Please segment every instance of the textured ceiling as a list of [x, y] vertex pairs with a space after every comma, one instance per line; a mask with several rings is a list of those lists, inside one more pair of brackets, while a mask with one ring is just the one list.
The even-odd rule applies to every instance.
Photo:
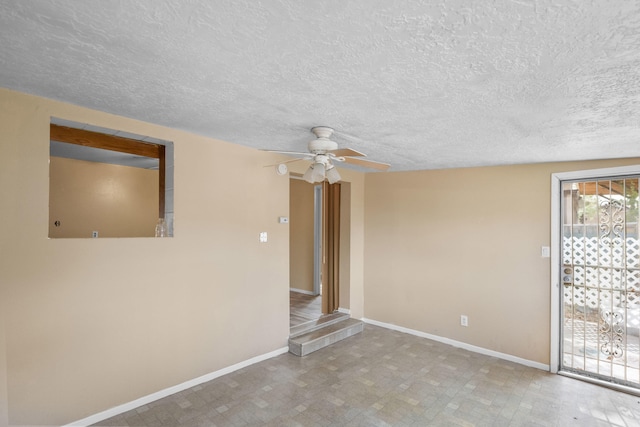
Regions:
[[369, 154], [370, 159], [389, 162], [393, 171], [635, 156], [640, 155], [640, 1], [536, 0], [443, 0], [439, 1], [337, 0], [311, 1], [289, 0], [173, 0], [100, 1], [70, 0], [3, 0], [0, 4], [0, 86], [184, 130], [248, 146], [298, 151], [306, 149], [311, 126], [324, 125], [336, 128], [335, 141]]

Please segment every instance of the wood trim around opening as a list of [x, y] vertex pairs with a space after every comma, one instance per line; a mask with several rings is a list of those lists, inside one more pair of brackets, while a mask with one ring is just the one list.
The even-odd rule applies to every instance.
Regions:
[[163, 145], [144, 142], [128, 138], [80, 129], [50, 124], [50, 140], [74, 144], [89, 147], [109, 150], [153, 158], [160, 158], [160, 147], [164, 147]]

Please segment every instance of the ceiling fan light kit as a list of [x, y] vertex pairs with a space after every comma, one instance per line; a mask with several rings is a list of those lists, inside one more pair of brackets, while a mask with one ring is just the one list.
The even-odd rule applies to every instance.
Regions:
[[303, 176], [303, 180], [308, 181], [306, 182], [312, 183], [314, 182], [312, 177], [313, 169], [313, 163], [306, 171]]
[[310, 183], [316, 183], [323, 182], [326, 178], [331, 185], [340, 181], [341, 177], [334, 165], [333, 166], [327, 158], [324, 162], [315, 162], [311, 164], [303, 176], [304, 180]]
[[314, 163], [310, 169], [312, 170], [311, 177], [311, 181], [312, 183], [324, 181], [326, 172], [325, 165], [321, 163]]
[[[297, 156], [302, 160], [305, 159], [313, 161], [303, 176], [304, 180], [310, 183], [322, 182], [326, 179], [332, 184], [338, 182], [341, 178], [333, 162], [344, 162], [364, 167], [372, 168], [380, 170], [387, 170], [390, 166], [389, 164], [362, 159], [361, 157], [366, 157], [365, 154], [349, 148], [339, 149], [337, 143], [330, 138], [334, 131], [332, 128], [324, 126], [318, 126], [311, 129], [316, 138], [308, 143], [308, 152], [298, 152], [275, 150], [264, 150], [266, 151]], [[285, 166], [281, 164], [276, 166], [280, 175], [280, 166]]]
[[329, 183], [332, 184], [336, 183], [336, 182], [340, 181], [341, 177], [336, 168], [332, 167], [326, 171], [326, 177]]

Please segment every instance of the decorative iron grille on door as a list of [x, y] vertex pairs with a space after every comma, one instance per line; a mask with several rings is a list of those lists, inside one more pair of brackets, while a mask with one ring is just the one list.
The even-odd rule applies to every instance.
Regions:
[[562, 182], [563, 201], [562, 206], [562, 256], [561, 281], [563, 288], [562, 314], [561, 369], [583, 375], [636, 388], [640, 388], [640, 249], [638, 229], [638, 176], [579, 182]]

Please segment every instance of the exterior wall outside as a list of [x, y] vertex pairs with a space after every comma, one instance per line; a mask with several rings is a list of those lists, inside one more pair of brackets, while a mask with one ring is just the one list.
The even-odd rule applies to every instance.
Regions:
[[[276, 219], [288, 215], [288, 179], [263, 166], [278, 158], [272, 154], [100, 112], [2, 89], [0, 93], [0, 193], [4, 207], [0, 224], [0, 275], [1, 326], [0, 341], [0, 399], [9, 406], [0, 405], [0, 414], [9, 413], [1, 423], [16, 425], [62, 425], [286, 346], [288, 334], [289, 230]], [[48, 198], [49, 126], [51, 116], [175, 142], [175, 238], [146, 238], [48, 239]], [[260, 231], [268, 231], [269, 242], [260, 244], [258, 238]]]
[[[640, 158], [628, 159], [540, 164], [395, 173], [366, 175], [365, 206], [365, 318], [399, 326], [548, 365], [550, 350], [550, 258], [541, 258], [541, 247], [550, 245], [551, 173], [612, 167], [640, 163]], [[468, 315], [469, 327], [460, 326], [460, 315]]]

